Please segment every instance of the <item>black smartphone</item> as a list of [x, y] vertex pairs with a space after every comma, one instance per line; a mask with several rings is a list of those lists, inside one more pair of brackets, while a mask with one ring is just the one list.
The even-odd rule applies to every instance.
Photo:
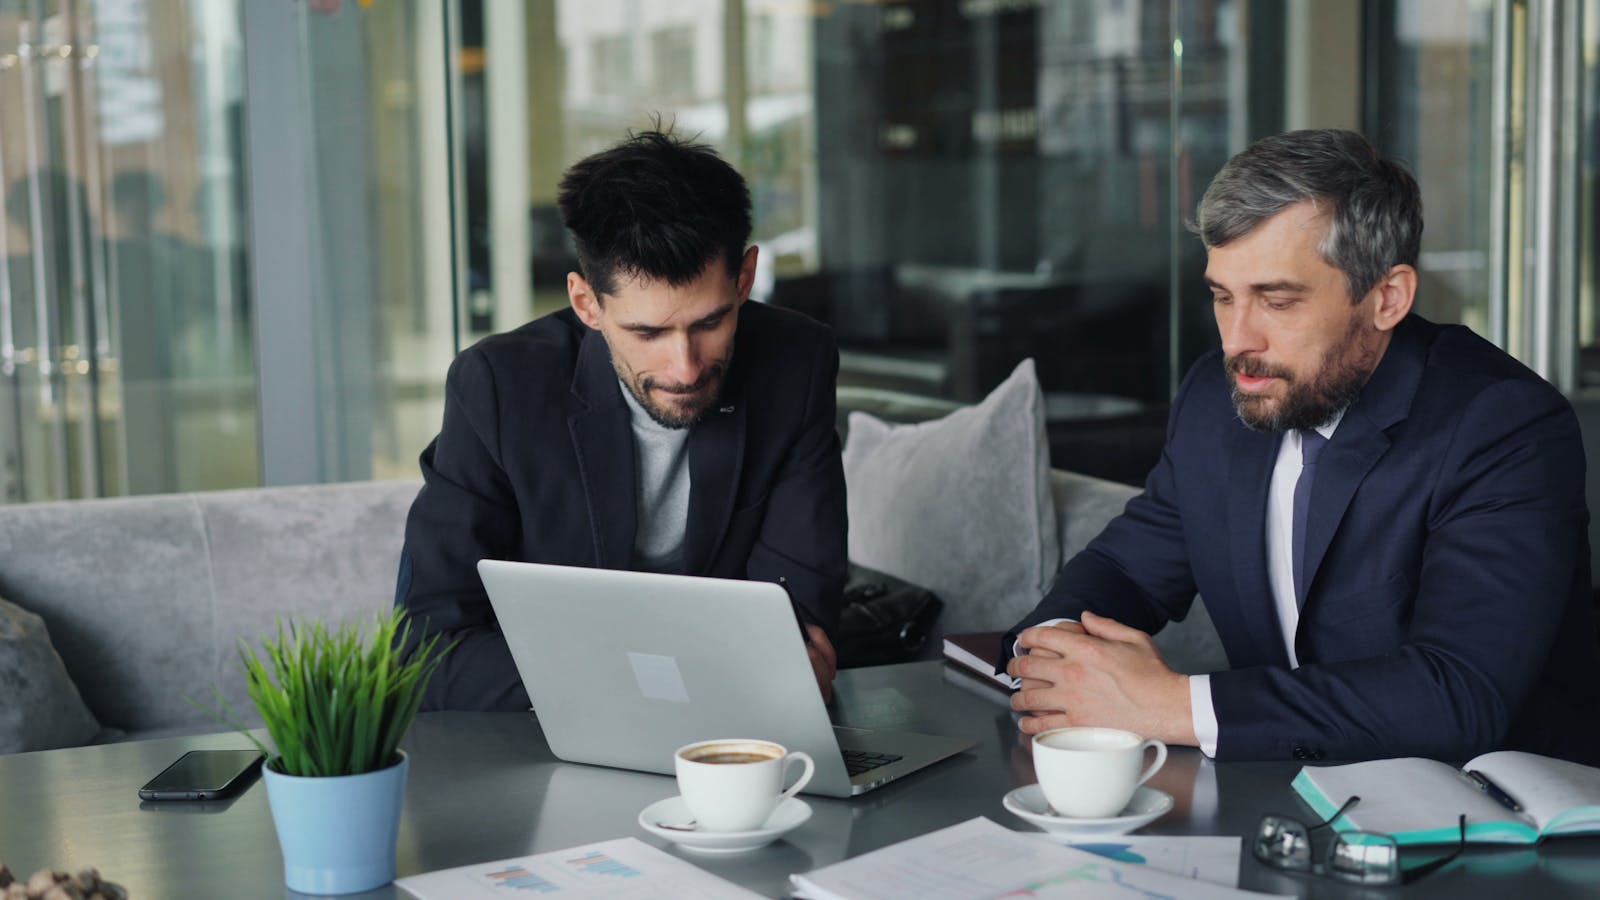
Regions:
[[258, 749], [242, 750], [193, 750], [186, 753], [139, 789], [140, 798], [150, 801], [175, 800], [214, 800], [231, 796], [239, 792], [257, 777], [264, 756]]

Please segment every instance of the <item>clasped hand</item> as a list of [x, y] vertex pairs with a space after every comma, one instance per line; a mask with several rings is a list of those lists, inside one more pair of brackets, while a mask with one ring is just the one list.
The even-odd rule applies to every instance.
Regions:
[[1020, 688], [1011, 698], [1012, 709], [1029, 714], [1018, 725], [1025, 735], [1071, 725], [1114, 727], [1173, 744], [1196, 744], [1191, 719], [1187, 676], [1172, 671], [1165, 663], [1149, 634], [1086, 610], [1079, 621], [1027, 628], [1019, 637], [1020, 650], [1027, 651], [1013, 658], [1006, 668], [1009, 674], [1022, 680]]
[[836, 653], [824, 630], [819, 625], [805, 624], [806, 645], [810, 661], [821, 693], [825, 703], [832, 703], [832, 684], [836, 675], [837, 667]]

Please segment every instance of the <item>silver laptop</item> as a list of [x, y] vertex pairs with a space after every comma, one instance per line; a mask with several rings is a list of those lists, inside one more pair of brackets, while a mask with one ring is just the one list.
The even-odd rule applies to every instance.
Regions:
[[782, 587], [769, 583], [486, 560], [477, 564], [481, 577], [552, 752], [561, 760], [672, 774], [674, 752], [685, 744], [712, 738], [768, 739], [813, 756], [817, 771], [804, 792], [840, 797], [862, 793], [974, 746], [974, 741], [906, 732], [833, 727], [817, 687], [793, 606]]

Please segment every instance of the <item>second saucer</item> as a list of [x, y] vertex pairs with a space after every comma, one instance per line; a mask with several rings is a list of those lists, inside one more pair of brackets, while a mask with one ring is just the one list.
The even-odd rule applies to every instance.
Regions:
[[687, 831], [661, 826], [687, 824], [693, 819], [681, 797], [673, 796], [649, 805], [639, 813], [638, 824], [649, 833], [675, 843], [692, 852], [707, 854], [728, 854], [742, 852], [762, 847], [806, 822], [812, 814], [811, 806], [793, 797], [783, 800], [760, 828], [747, 831], [733, 832]]
[[1051, 834], [1073, 837], [1127, 833], [1145, 825], [1164, 815], [1175, 806], [1171, 795], [1153, 788], [1142, 786], [1136, 789], [1127, 806], [1117, 816], [1102, 818], [1074, 818], [1057, 815], [1049, 806], [1039, 785], [1032, 784], [1009, 791], [1003, 798], [1003, 805], [1010, 812]]

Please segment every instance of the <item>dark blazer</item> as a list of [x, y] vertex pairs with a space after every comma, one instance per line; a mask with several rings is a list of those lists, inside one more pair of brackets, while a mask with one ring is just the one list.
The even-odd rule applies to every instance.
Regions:
[[[636, 525], [635, 461], [629, 412], [604, 339], [566, 308], [507, 333], [488, 337], [462, 352], [448, 371], [443, 425], [419, 459], [425, 483], [408, 516], [396, 599], [434, 632], [459, 641], [428, 687], [423, 708], [528, 709], [529, 701], [475, 568], [481, 558], [620, 569], [631, 567]], [[690, 431], [688, 449], [691, 483], [684, 557], [688, 574], [783, 582], [805, 618], [831, 631], [836, 623], [847, 569], [845, 490], [835, 419], [836, 348], [829, 329], [799, 314], [749, 301], [740, 308], [734, 352], [718, 406]], [[573, 635], [601, 647], [607, 636]]]
[[1174, 401], [1166, 446], [1142, 493], [1080, 554], [1068, 562], [1043, 600], [1016, 628], [1090, 609], [1150, 632], [1185, 614], [1196, 592], [1204, 598], [1232, 667], [1210, 676], [1221, 759], [1357, 759], [1412, 755], [1456, 760], [1494, 749], [1518, 749], [1600, 763], [1600, 681], [1592, 607], [1584, 496], [1585, 458], [1575, 415], [1565, 397], [1513, 359], [1461, 326], [1439, 326], [1413, 315], [1402, 322], [1357, 403], [1347, 411], [1320, 459], [1312, 491], [1306, 545], [1308, 587], [1294, 644], [1300, 668], [1289, 670], [1269, 584], [1264, 532], [1268, 490], [1281, 436], [1247, 430], [1234, 413], [1219, 351], [1196, 363]]

